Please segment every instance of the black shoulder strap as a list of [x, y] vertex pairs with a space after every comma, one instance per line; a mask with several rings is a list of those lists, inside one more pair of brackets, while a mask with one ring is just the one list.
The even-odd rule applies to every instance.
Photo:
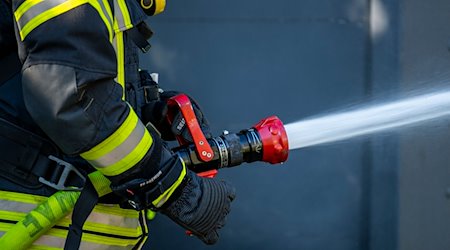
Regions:
[[82, 230], [83, 226], [85, 222], [97, 203], [99, 198], [97, 193], [91, 181], [87, 178], [85, 186], [81, 192], [80, 196], [75, 204], [72, 215], [72, 222], [69, 229], [64, 249], [67, 250], [78, 250], [80, 246], [83, 231]]
[[151, 47], [150, 43], [148, 41], [154, 33], [152, 31], [145, 22], [142, 22], [140, 23], [134, 27], [126, 31], [126, 34], [130, 37], [137, 47], [139, 47], [143, 53], [145, 53], [149, 51]]

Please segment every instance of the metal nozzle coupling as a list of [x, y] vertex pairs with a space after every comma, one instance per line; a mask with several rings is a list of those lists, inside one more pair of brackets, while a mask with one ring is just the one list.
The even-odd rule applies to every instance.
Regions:
[[190, 145], [174, 149], [183, 160], [188, 168], [196, 172], [204, 172], [209, 170], [236, 166], [245, 162], [249, 162], [261, 161], [273, 164], [281, 163], [287, 160], [289, 149], [287, 135], [283, 124], [277, 116], [272, 116], [262, 120], [250, 129], [240, 131], [239, 133], [225, 133], [222, 135], [208, 140], [214, 153], [214, 158], [207, 162], [202, 161], [197, 154], [194, 145]]

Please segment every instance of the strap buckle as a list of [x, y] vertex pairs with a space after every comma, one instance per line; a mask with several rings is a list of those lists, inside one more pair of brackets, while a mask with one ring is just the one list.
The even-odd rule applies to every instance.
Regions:
[[150, 103], [154, 101], [158, 101], [160, 97], [160, 89], [158, 83], [157, 84], [158, 78], [157, 80], [158, 76], [156, 73], [149, 74], [147, 70], [141, 70], [139, 71], [141, 82], [141, 87], [145, 104], [146, 104]]
[[[56, 162], [56, 167], [52, 173], [51, 180], [48, 180], [43, 177], [39, 177], [39, 182], [40, 182], [57, 190], [70, 191], [81, 191], [86, 180], [86, 177], [81, 174], [73, 165], [56, 157], [52, 155], [49, 155], [48, 158], [52, 161]], [[78, 183], [84, 184], [80, 187], [76, 186], [67, 186], [67, 182], [75, 180], [77, 183], [76, 177], [77, 178], [81, 179], [81, 183], [78, 179]], [[55, 182], [52, 180], [56, 178]], [[57, 175], [60, 173], [59, 177]]]

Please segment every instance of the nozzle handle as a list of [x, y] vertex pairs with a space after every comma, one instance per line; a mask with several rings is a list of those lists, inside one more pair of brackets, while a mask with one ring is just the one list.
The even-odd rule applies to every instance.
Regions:
[[[168, 100], [168, 105], [169, 109], [168, 116], [169, 124], [173, 123], [174, 115], [174, 109], [179, 109], [181, 112], [186, 126], [193, 140], [194, 146], [199, 158], [203, 161], [207, 162], [214, 158], [214, 153], [211, 147], [201, 129], [192, 106], [192, 105], [188, 96], [184, 94], [180, 94], [173, 97]], [[180, 145], [184, 145], [188, 143], [180, 136], [177, 136], [177, 139]]]

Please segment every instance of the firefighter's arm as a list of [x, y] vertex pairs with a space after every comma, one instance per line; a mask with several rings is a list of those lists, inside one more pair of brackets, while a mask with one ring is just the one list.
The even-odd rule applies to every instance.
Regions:
[[179, 224], [190, 230], [206, 243], [214, 243], [217, 239], [217, 230], [222, 227], [234, 195], [234, 189], [222, 182], [201, 179], [185, 168], [184, 164], [178, 157], [165, 147], [158, 135], [147, 129], [133, 110], [123, 99], [123, 89], [115, 80], [117, 69], [117, 61], [114, 49], [113, 19], [111, 14], [104, 5], [108, 1], [60, 0], [48, 0], [44, 1], [14, 1], [14, 7], [20, 54], [23, 61], [23, 91], [25, 104], [33, 119], [52, 140], [67, 154], [81, 156], [112, 181], [112, 190], [128, 199], [136, 209], [150, 208], [161, 211]]

